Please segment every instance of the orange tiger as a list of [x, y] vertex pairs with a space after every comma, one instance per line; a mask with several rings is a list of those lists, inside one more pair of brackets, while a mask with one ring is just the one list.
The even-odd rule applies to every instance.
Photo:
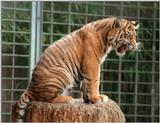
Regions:
[[41, 56], [39, 61], [35, 67], [32, 74], [32, 78], [26, 91], [21, 95], [20, 99], [16, 102], [17, 108], [16, 112], [17, 121], [23, 121], [24, 111], [28, 103], [35, 100], [38, 101], [42, 101], [54, 103], [74, 103], [73, 97], [69, 96], [65, 96], [68, 89], [73, 87], [75, 83], [82, 83], [81, 90], [83, 94], [83, 98], [85, 102], [96, 103], [100, 101], [106, 102], [109, 98], [105, 95], [99, 94], [100, 66], [109, 52], [114, 48], [118, 56], [119, 55], [124, 55], [125, 52], [129, 50], [136, 50], [140, 49], [141, 44], [136, 42], [137, 35], [135, 30], [137, 25], [134, 22], [121, 18], [110, 17], [112, 18], [108, 18], [92, 22], [85, 25], [81, 28], [69, 34], [63, 38], [52, 44], [45, 50]]

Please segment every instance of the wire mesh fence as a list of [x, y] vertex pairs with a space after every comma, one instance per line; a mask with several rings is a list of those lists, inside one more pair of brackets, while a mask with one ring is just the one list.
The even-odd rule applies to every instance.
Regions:
[[[112, 99], [116, 101], [120, 106], [125, 114], [127, 121], [138, 122], [145, 121], [150, 122], [159, 121], [159, 48], [159, 6], [158, 2], [105, 2], [107, 1], [99, 2], [77, 2], [71, 1], [73, 2], [2, 2], [2, 55], [2, 121], [10, 121], [11, 105], [17, 99], [27, 86], [33, 67], [42, 51], [50, 44], [54, 42], [58, 39], [79, 28], [85, 24], [95, 20], [113, 16], [123, 17], [132, 20], [138, 20], [140, 24], [140, 28], [138, 31], [138, 40], [144, 43], [144, 49], [140, 52], [128, 52], [124, 57], [120, 58], [112, 51], [101, 67], [101, 82], [100, 89], [101, 93], [107, 94]], [[71, 94], [77, 98], [82, 94], [78, 91], [78, 86], [71, 91]]]
[[12, 105], [13, 101], [17, 100], [19, 96], [24, 90], [27, 86], [27, 84], [29, 80], [29, 73], [30, 45], [30, 41], [31, 35], [30, 31], [31, 9], [31, 3], [23, 2], [2, 2], [2, 9], [1, 7], [2, 13], [2, 19], [1, 21], [2, 25], [1, 30], [2, 28], [2, 92], [1, 90], [2, 96], [2, 121], [10, 121], [11, 107], [11, 103]]

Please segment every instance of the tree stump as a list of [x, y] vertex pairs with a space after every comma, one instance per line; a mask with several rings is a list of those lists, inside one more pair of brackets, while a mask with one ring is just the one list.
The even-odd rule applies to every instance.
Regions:
[[[109, 101], [107, 102], [102, 102], [95, 104], [91, 104], [83, 103], [83, 101], [81, 100], [75, 100], [75, 103], [73, 104], [55, 104], [44, 102], [37, 102], [35, 101], [30, 103], [27, 108], [26, 111], [24, 119], [25, 122], [125, 122], [125, 118], [123, 113], [118, 105], [113, 101], [109, 99]], [[12, 120], [14, 121], [15, 113], [14, 115], [15, 109], [16, 108], [13, 108], [12, 113]]]

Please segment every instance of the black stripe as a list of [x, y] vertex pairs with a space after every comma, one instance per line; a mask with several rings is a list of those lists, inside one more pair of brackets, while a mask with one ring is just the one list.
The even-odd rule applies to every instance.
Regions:
[[[76, 72], [75, 69], [74, 69], [75, 67], [74, 66], [75, 66], [75, 64], [73, 60], [75, 59], [73, 57], [72, 49], [68, 48], [68, 50], [66, 51], [66, 54], [72, 66], [72, 73], [73, 75], [76, 75], [75, 71]], [[71, 47], [71, 45], [67, 43], [66, 43], [67, 47]], [[66, 38], [65, 40], [67, 40]], [[70, 40], [70, 39], [69, 40]], [[72, 60], [73, 59], [73, 60]], [[73, 66], [74, 65], [74, 66]]]
[[[69, 54], [70, 53], [73, 60], [72, 64], [73, 62], [73, 66], [74, 65], [72, 69], [73, 69], [74, 73], [74, 75], [77, 75], [78, 71], [77, 73], [77, 69], [78, 65], [76, 65], [80, 63], [77, 63], [79, 58], [78, 58], [77, 54], [78, 56], [77, 50], [75, 50], [74, 45], [76, 44], [72, 44], [75, 42], [70, 41], [70, 47], [72, 47], [72, 49], [70, 48], [69, 52], [70, 50]], [[71, 40], [69, 38], [66, 39]], [[74, 53], [73, 54], [73, 52], [74, 52]], [[75, 70], [75, 68], [76, 68], [76, 69]]]
[[[54, 54], [53, 50], [50, 50], [53, 56], [58, 64], [62, 64], [60, 62], [60, 60], [56, 60], [60, 57], [59, 56], [57, 57], [55, 53]], [[57, 50], [55, 46], [54, 49], [57, 54]], [[56, 65], [56, 64], [57, 63], [53, 64]]]
[[[47, 85], [44, 85], [45, 91], [48, 91], [51, 89], [48, 90], [48, 86], [49, 87], [54, 88], [58, 90], [61, 90], [62, 88], [62, 87], [58, 82], [58, 84], [54, 81], [55, 82]], [[46, 82], [48, 82], [47, 80]], [[51, 82], [50, 80], [49, 82]], [[52, 89], [51, 90], [52, 92]], [[47, 90], [46, 90], [46, 89], [47, 89]]]
[[57, 78], [62, 84], [65, 89], [66, 87], [66, 85], [63, 80], [61, 80], [58, 78]]
[[[21, 108], [19, 105], [22, 105], [20, 104], [15, 107], [18, 109], [21, 110], [27, 109], [25, 108], [27, 107]], [[27, 103], [26, 102], [26, 104], [27, 104]]]
[[58, 45], [60, 44], [55, 45], [63, 52], [59, 54], [59, 55], [63, 56], [61, 57], [65, 64], [69, 70], [69, 71], [66, 69], [68, 72], [71, 71], [72, 67], [71, 68], [69, 64], [71, 64], [67, 61], [66, 60], [65, 55], [66, 57], [66, 51], [64, 51], [64, 49], [60, 46]]
[[55, 70], [51, 71], [51, 73], [56, 74], [58, 76], [63, 77], [65, 81], [68, 81], [67, 77], [69, 76], [63, 75], [65, 74], [61, 71], [63, 70], [53, 69]]
[[23, 119], [25, 117], [21, 115], [17, 112], [16, 114], [16, 118], [19, 119]]
[[[107, 38], [108, 40], [108, 35], [111, 29], [108, 29], [105, 36], [103, 38], [102, 36], [105, 46], [107, 45], [107, 40], [108, 42]], [[110, 41], [109, 40], [109, 42], [110, 42]]]
[[[63, 61], [65, 66], [66, 65], [68, 69], [71, 71], [72, 70], [72, 67], [69, 66], [69, 62], [68, 61], [66, 61], [65, 55], [63, 55], [67, 53], [62, 50], [61, 46], [59, 46], [59, 44], [56, 44], [56, 48], [59, 48], [59, 49], [57, 49], [57, 54], [58, 54], [58, 56], [61, 59], [61, 61]], [[59, 52], [60, 50], [62, 50], [63, 52]], [[69, 72], [68, 70], [66, 69]], [[61, 49], [59, 50], [59, 49]], [[59, 56], [60, 56], [60, 57]], [[61, 63], [60, 64], [61, 64]]]
[[115, 40], [116, 46], [119, 41], [119, 37], [121, 36], [122, 30], [120, 30], [118, 34], [117, 39]]
[[46, 51], [46, 55], [48, 56], [52, 63], [53, 64], [55, 64], [55, 61], [53, 60], [54, 58], [51, 53], [50, 51], [53, 49], [50, 49]]

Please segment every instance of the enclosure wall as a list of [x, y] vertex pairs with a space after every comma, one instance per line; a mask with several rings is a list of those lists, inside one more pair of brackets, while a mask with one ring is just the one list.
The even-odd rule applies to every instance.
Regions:
[[[28, 84], [35, 64], [38, 60], [41, 53], [48, 45], [54, 42], [58, 39], [88, 23], [95, 20], [112, 16], [121, 17], [131, 20], [139, 21], [140, 27], [137, 31], [138, 33], [138, 40], [144, 44], [144, 48], [139, 52], [127, 52], [125, 56], [121, 58], [116, 55], [114, 50], [111, 52], [101, 67], [101, 80], [100, 89], [101, 93], [106, 94], [119, 104], [125, 114], [127, 121], [137, 122], [146, 121], [148, 122], [159, 121], [159, 54], [159, 2], [90, 2], [38, 2], [6, 2], [8, 1], [2, 3], [2, 17], [1, 21], [2, 25], [2, 78], [2, 122], [10, 121], [11, 109], [11, 104], [17, 100], [22, 92], [24, 91]], [[78, 99], [81, 95], [78, 89], [79, 85], [69, 93]]]

